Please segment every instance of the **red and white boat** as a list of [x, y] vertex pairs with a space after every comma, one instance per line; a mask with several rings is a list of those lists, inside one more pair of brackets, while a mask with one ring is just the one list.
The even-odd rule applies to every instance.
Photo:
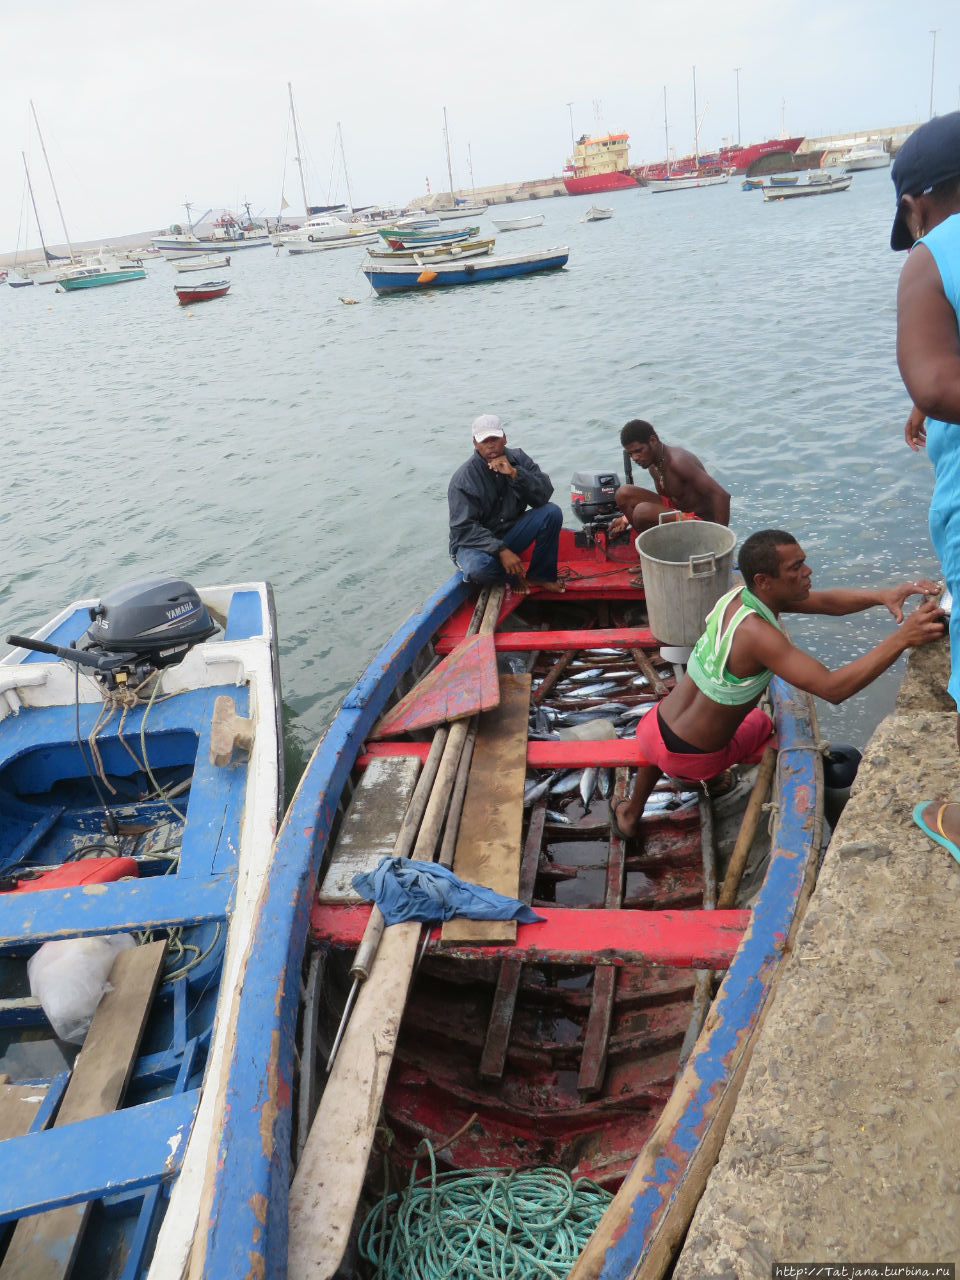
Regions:
[[564, 170], [563, 182], [567, 192], [572, 195], [601, 193], [621, 189], [634, 188], [639, 184], [629, 166], [628, 154], [629, 134], [623, 132], [594, 137], [584, 135], [575, 143], [573, 154]]
[[194, 284], [175, 285], [174, 290], [180, 305], [185, 305], [224, 296], [230, 288], [230, 282], [226, 280], [206, 281]]

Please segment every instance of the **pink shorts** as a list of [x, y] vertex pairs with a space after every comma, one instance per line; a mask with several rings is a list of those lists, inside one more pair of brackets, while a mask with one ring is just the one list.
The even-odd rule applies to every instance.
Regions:
[[738, 727], [731, 741], [725, 748], [709, 753], [678, 753], [669, 751], [663, 742], [656, 709], [647, 713], [638, 724], [636, 735], [641, 757], [640, 764], [653, 764], [666, 775], [692, 780], [705, 780], [716, 776], [735, 763], [757, 763], [767, 746], [776, 746], [774, 726], [768, 715], [758, 708], [753, 708]]

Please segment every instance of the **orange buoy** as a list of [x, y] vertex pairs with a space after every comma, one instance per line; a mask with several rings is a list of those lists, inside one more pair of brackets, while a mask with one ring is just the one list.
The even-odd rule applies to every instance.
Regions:
[[434, 281], [437, 277], [437, 273], [434, 270], [424, 269], [417, 278], [417, 284], [428, 284]]

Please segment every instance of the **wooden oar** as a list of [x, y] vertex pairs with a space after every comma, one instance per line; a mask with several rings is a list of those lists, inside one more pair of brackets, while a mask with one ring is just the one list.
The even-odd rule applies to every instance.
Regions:
[[[333, 1276], [343, 1259], [361, 1190], [417, 955], [420, 927], [418, 922], [405, 922], [385, 927], [367, 980], [359, 987], [355, 1005], [305, 1145], [290, 1192], [288, 1280], [321, 1280]], [[432, 858], [436, 850], [471, 722], [462, 719], [451, 727], [412, 856]], [[491, 590], [479, 631], [492, 634], [505, 590], [501, 587]]]
[[770, 784], [776, 762], [777, 752], [769, 746], [763, 754], [751, 794], [746, 807], [737, 838], [717, 901], [717, 907], [722, 909], [733, 906], [748, 854], [753, 842], [760, 815]]

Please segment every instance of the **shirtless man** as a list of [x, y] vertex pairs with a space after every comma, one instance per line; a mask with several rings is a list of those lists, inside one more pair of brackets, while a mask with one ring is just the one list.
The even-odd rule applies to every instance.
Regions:
[[724, 525], [729, 524], [730, 496], [706, 471], [697, 457], [681, 447], [666, 445], [660, 440], [651, 424], [635, 419], [627, 423], [620, 433], [621, 444], [633, 462], [649, 471], [655, 486], [655, 491], [625, 484], [616, 491], [616, 502], [621, 514], [610, 525], [609, 534], [615, 536], [631, 528], [638, 533], [657, 525], [662, 511], [677, 510], [691, 517]]
[[[811, 574], [802, 549], [788, 532], [767, 529], [749, 536], [740, 550], [739, 565], [745, 584], [726, 594], [707, 618], [706, 629], [693, 652], [686, 673], [655, 710], [642, 717], [637, 730], [640, 762], [632, 795], [610, 810], [614, 830], [624, 838], [635, 836], [647, 800], [661, 774], [702, 782], [716, 776], [736, 762], [757, 762], [766, 746], [773, 745], [773, 723], [757, 706], [773, 674], [835, 705], [863, 689], [894, 663], [904, 651], [939, 638], [944, 634], [944, 615], [933, 601], [926, 601], [904, 620], [903, 603], [910, 595], [936, 593], [933, 582], [919, 581], [879, 590], [847, 589], [810, 590]], [[794, 646], [779, 627], [779, 614], [784, 611], [843, 616], [881, 605], [888, 608], [900, 626], [861, 657], [833, 671]]]

